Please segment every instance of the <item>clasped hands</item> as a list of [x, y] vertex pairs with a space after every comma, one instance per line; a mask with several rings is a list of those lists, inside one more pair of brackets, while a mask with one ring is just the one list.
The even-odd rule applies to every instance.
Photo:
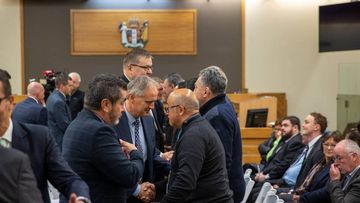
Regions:
[[147, 182], [145, 182], [140, 185], [141, 187], [140, 193], [139, 193], [137, 198], [144, 202], [149, 202], [154, 199], [156, 195], [155, 188], [154, 184]]
[[256, 172], [255, 179], [258, 183], [259, 182], [264, 182], [266, 180], [266, 176], [261, 172], [257, 173]]

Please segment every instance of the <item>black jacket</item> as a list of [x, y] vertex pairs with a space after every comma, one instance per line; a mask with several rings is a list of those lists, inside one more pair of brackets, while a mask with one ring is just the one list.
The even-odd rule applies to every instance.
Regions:
[[232, 192], [229, 187], [225, 163], [225, 159], [224, 150], [221, 144], [221, 142], [216, 132], [208, 122], [208, 121], [198, 114], [196, 114], [189, 118], [182, 126], [180, 137], [175, 146], [175, 152], [171, 162], [171, 173], [169, 181], [169, 187], [168, 192], [162, 200], [161, 202], [213, 202], [222, 203], [233, 202], [232, 197]]

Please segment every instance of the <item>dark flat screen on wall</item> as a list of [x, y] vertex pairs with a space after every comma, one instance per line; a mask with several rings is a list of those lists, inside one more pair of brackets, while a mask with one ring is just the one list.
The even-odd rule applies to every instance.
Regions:
[[353, 2], [349, 3], [339, 4], [334, 5], [320, 6], [319, 9], [319, 52], [337, 51], [348, 50], [353, 50], [360, 49], [360, 2]]

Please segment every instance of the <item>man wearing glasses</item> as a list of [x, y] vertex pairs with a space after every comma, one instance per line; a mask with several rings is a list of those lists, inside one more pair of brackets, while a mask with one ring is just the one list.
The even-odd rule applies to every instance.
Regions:
[[123, 74], [121, 77], [122, 80], [126, 82], [126, 84], [127, 84], [134, 79], [139, 76], [146, 75], [150, 77], [152, 74], [153, 66], [152, 62], [152, 58], [153, 58], [150, 53], [143, 49], [136, 48], [127, 53], [123, 61]]
[[337, 144], [334, 150], [335, 162], [332, 164], [329, 172], [331, 181], [328, 184], [328, 191], [331, 197], [331, 201], [334, 203], [338, 203], [342, 202], [351, 203], [359, 202], [360, 196], [360, 149], [356, 142], [346, 139]]

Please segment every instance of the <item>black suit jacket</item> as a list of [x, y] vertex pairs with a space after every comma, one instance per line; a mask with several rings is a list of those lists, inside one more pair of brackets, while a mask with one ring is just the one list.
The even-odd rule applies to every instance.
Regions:
[[36, 180], [34, 176], [33, 172], [31, 168], [29, 158], [23, 153], [17, 150], [13, 149], [8, 149], [0, 146], [0, 156], [1, 154], [0, 163], [0, 202], [23, 203], [21, 202], [35, 203], [39, 203], [43, 202], [41, 196], [40, 192], [36, 186]]
[[328, 186], [327, 184], [329, 195], [330, 193], [331, 201], [333, 203], [358, 203], [360, 199], [360, 170], [358, 170], [354, 175], [346, 187], [344, 191], [342, 189], [342, 181], [329, 181]]
[[33, 98], [28, 97], [28, 98], [21, 102], [15, 105], [15, 107], [12, 114], [12, 119], [20, 122], [27, 123], [38, 124], [47, 126], [47, 112], [46, 108], [37, 103]]
[[[161, 174], [163, 177], [169, 173], [170, 169], [170, 164], [166, 161], [162, 159], [156, 151], [155, 144], [155, 134], [154, 121], [151, 116], [145, 116], [141, 117], [141, 121], [144, 132], [145, 139], [147, 148], [147, 159], [145, 165], [144, 173], [142, 177], [142, 182], [154, 182], [155, 178], [155, 172]], [[118, 137], [119, 138], [128, 142], [133, 143], [131, 136], [130, 129], [127, 116], [125, 112], [124, 112], [118, 124], [114, 126], [115, 131]]]
[[130, 82], [126, 76], [124, 75], [123, 75], [119, 78], [122, 80], [127, 84]]
[[14, 121], [13, 124], [12, 147], [21, 151], [28, 155], [30, 159], [32, 168], [34, 172], [37, 181], [37, 185], [42, 194], [42, 197], [45, 203], [49, 203], [50, 201], [48, 191], [47, 179], [58, 190], [67, 197], [69, 197], [71, 193], [76, 193], [77, 195], [89, 198], [89, 189], [85, 182], [81, 180], [79, 176], [73, 172], [64, 159], [53, 137], [50, 136], [46, 127], [38, 125], [18, 123]]
[[308, 174], [310, 170], [313, 166], [314, 165], [324, 158], [324, 155], [321, 146], [321, 137], [314, 145], [311, 151], [310, 152], [307, 156], [303, 163], [298, 176], [295, 184], [295, 188], [298, 188], [304, 181]]
[[82, 91], [78, 89], [77, 89], [74, 94], [73, 93], [70, 97], [69, 106], [71, 113], [72, 120], [73, 119], [75, 119], [78, 113], [83, 109], [84, 103], [84, 99], [85, 93]]
[[293, 161], [299, 150], [301, 150], [304, 146], [303, 142], [302, 144], [302, 139], [300, 134], [296, 135], [286, 142], [284, 140], [281, 146], [279, 146], [276, 153], [274, 153], [272, 157], [270, 157], [268, 162], [265, 166], [263, 170], [263, 174], [269, 174], [271, 180], [272, 179], [277, 179], [282, 178], [283, 175], [289, 167]]
[[103, 122], [94, 112], [84, 108], [78, 115], [76, 119], [69, 126], [64, 136], [63, 151], [64, 156], [73, 170], [79, 174], [81, 178], [87, 182], [90, 188], [92, 203], [125, 203], [127, 196], [127, 190], [131, 188], [138, 183], [143, 173], [144, 166], [141, 154], [136, 149], [130, 153], [128, 158], [122, 150], [117, 137], [112, 127]]

